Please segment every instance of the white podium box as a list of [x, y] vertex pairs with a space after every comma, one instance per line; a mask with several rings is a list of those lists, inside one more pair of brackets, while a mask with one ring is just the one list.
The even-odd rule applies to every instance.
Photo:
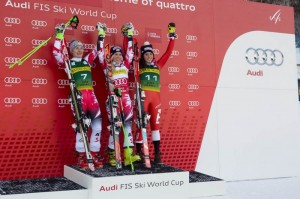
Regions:
[[111, 199], [132, 198], [138, 196], [144, 199], [164, 199], [168, 198], [177, 199], [188, 199], [189, 183], [189, 172], [178, 169], [165, 165], [160, 165], [150, 169], [146, 169], [141, 166], [135, 166], [135, 172], [130, 171], [130, 167], [121, 170], [117, 170], [105, 164], [104, 168], [91, 172], [86, 171], [74, 166], [64, 166], [64, 176], [69, 179], [88, 189], [89, 194], [88, 199], [92, 199], [107, 198]]
[[88, 197], [88, 191], [83, 187], [65, 178], [61, 177], [61, 178], [34, 179], [15, 180], [5, 181], [0, 181], [0, 199], [68, 199], [84, 199]]
[[216, 196], [225, 195], [225, 181], [211, 176], [200, 173], [193, 171], [195, 172], [190, 172], [189, 187], [189, 195], [190, 199], [195, 198], [203, 197], [206, 196]]

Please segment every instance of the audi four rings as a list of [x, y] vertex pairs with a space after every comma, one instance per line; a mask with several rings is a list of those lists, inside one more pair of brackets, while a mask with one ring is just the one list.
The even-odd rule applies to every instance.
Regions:
[[21, 39], [20, 38], [10, 37], [5, 37], [4, 40], [5, 43], [10, 44], [20, 44], [21, 43]]
[[257, 48], [258, 49], [253, 48], [249, 48], [246, 50], [246, 54], [245, 57], [247, 62], [252, 65], [257, 65], [255, 64], [261, 65], [265, 65], [272, 66], [272, 65], [276, 66], [280, 66], [282, 65], [284, 61], [284, 57], [283, 53], [279, 50], [275, 49], [276, 50]]
[[47, 99], [45, 98], [32, 98], [32, 104], [47, 104]]
[[21, 19], [19, 18], [5, 17], [4, 20], [5, 23], [10, 24], [20, 24], [21, 23]]
[[31, 23], [33, 26], [46, 27], [47, 26], [47, 22], [45, 21], [36, 20], [32, 20]]
[[4, 80], [5, 83], [10, 84], [20, 84], [21, 82], [21, 78], [17, 77], [5, 77]]

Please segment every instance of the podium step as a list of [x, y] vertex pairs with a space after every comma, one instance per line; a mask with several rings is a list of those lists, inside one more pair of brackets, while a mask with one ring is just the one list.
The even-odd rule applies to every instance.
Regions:
[[68, 198], [77, 199], [87, 198], [87, 189], [73, 182], [68, 179], [63, 177], [57, 178], [50, 178], [34, 179], [30, 179], [12, 180], [0, 181], [0, 198], [7, 199], [64, 199]]
[[74, 166], [64, 166], [64, 176], [69, 179], [85, 187], [89, 190], [89, 199], [105, 198], [118, 199], [122, 196], [122, 198], [133, 198], [138, 196], [144, 199], [164, 199], [168, 198], [177, 199], [182, 199], [187, 198], [189, 181], [189, 172], [162, 164], [154, 166], [150, 169], [145, 168], [142, 164], [135, 164], [135, 169], [132, 173], [130, 166], [126, 167], [121, 170], [118, 170], [108, 165], [104, 165], [104, 167], [93, 172], [87, 171]]

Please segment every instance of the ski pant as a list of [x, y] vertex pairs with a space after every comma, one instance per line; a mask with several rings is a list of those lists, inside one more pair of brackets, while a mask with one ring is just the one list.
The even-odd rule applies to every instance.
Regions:
[[[160, 92], [148, 91], [144, 91], [145, 93], [144, 109], [146, 113], [148, 113], [150, 116], [150, 126], [152, 138], [152, 141], [159, 141], [160, 139], [160, 130], [159, 132], [160, 125], [161, 105], [160, 96]], [[136, 137], [136, 142], [138, 143], [142, 143], [142, 139], [143, 140], [141, 132], [138, 131]]]
[[[133, 141], [132, 130], [132, 126], [133, 110], [129, 93], [122, 93], [122, 97], [120, 98], [118, 98], [118, 104], [117, 113], [123, 114], [124, 118], [124, 130], [125, 128], [124, 137], [124, 141], [123, 146], [126, 147], [127, 145], [130, 146], [134, 146]], [[110, 149], [114, 149], [114, 140], [112, 132], [111, 131], [109, 138], [108, 146]], [[107, 99], [106, 106], [106, 111], [107, 109], [108, 117], [111, 124], [111, 115], [110, 108], [108, 100]], [[127, 138], [125, 137], [128, 137], [128, 142], [129, 142], [128, 144], [126, 140]]]
[[[91, 123], [92, 131], [90, 139], [90, 144], [89, 144], [91, 152], [99, 152], [100, 150], [100, 142], [102, 126], [102, 122], [101, 113], [98, 101], [93, 90], [80, 90], [80, 91], [82, 95], [82, 109], [84, 113], [87, 117], [91, 119]], [[84, 144], [82, 138], [81, 132], [77, 132], [76, 135], [76, 141], [75, 148], [77, 152], [85, 152]], [[73, 110], [73, 114], [75, 115], [74, 108], [71, 104], [71, 109]]]

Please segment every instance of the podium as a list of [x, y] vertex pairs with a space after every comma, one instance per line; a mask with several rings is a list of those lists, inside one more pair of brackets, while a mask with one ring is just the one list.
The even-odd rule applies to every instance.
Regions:
[[39, 179], [31, 179], [4, 181], [0, 181], [0, 199], [64, 199], [68, 198], [75, 199], [91, 199], [108, 198], [112, 199], [140, 197], [144, 199], [164, 199], [168, 198], [177, 199], [190, 199], [204, 196], [225, 195], [225, 182], [220, 179], [193, 171], [193, 172], [186, 171], [163, 164], [154, 166], [150, 169], [145, 168], [142, 164], [135, 164], [133, 172], [130, 166], [119, 170], [106, 164], [102, 169], [97, 169], [93, 172], [85, 170], [73, 165], [64, 165], [64, 177]]

